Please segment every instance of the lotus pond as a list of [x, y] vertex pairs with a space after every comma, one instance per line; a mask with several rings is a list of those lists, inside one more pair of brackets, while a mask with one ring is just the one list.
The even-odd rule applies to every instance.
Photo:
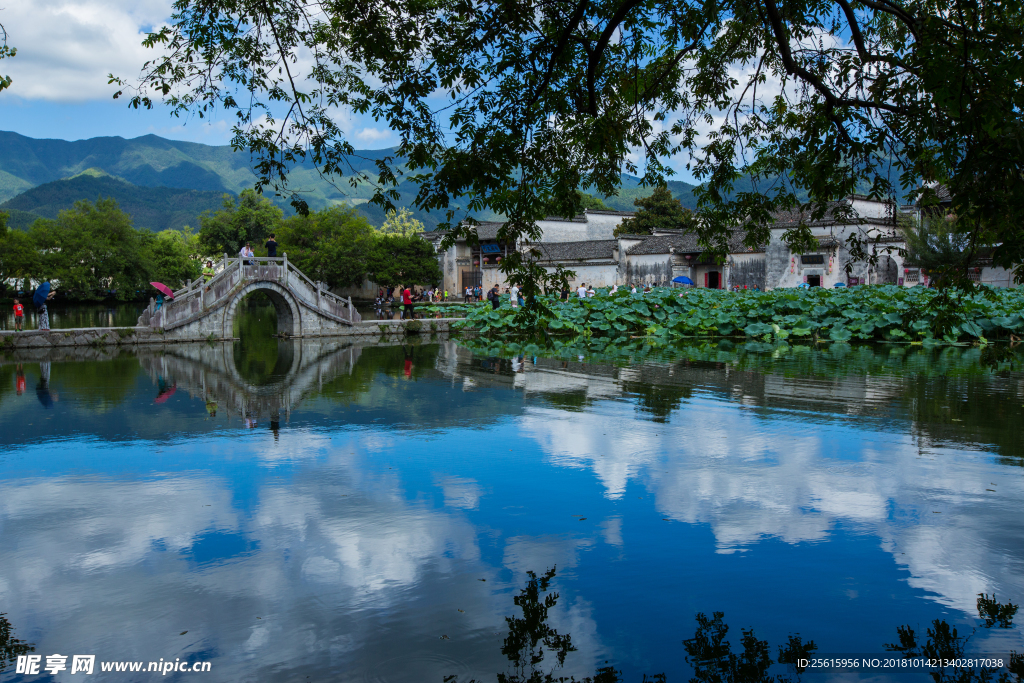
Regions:
[[[562, 680], [768, 683], [772, 681], [1017, 681], [1024, 640], [1014, 609], [1024, 598], [1024, 354], [1006, 344], [936, 347], [713, 340], [655, 345], [646, 336], [614, 345], [582, 334], [558, 347], [525, 349], [482, 337], [464, 341], [418, 338], [394, 345], [269, 338], [268, 311], [253, 306], [239, 323], [240, 342], [142, 349], [56, 349], [0, 356], [0, 681], [101, 680], [513, 682]], [[901, 661], [906, 653], [993, 656], [1005, 662], [990, 673], [951, 667], [937, 680], [922, 668], [797, 669], [794, 660], [811, 656]], [[96, 655], [95, 673], [17, 673], [18, 656]], [[209, 662], [203, 674], [101, 671], [102, 662]]]
[[[615, 338], [642, 335], [664, 343], [674, 339], [700, 337], [745, 337], [761, 341], [802, 340], [914, 342], [944, 344], [1008, 339], [1024, 330], [1024, 291], [1017, 288], [982, 288], [973, 293], [951, 293], [952, 306], [938, 304], [939, 291], [922, 287], [860, 286], [834, 289], [779, 289], [766, 292], [737, 292], [699, 288], [674, 289], [658, 288], [645, 294], [632, 294], [623, 290], [586, 299], [571, 297], [565, 303], [549, 296], [543, 300], [550, 313], [541, 316], [540, 327], [549, 335]], [[464, 315], [464, 327], [486, 335], [519, 337], [524, 324], [506, 298], [498, 309], [479, 305], [445, 307], [445, 316]], [[950, 317], [941, 336], [936, 336], [938, 316]]]

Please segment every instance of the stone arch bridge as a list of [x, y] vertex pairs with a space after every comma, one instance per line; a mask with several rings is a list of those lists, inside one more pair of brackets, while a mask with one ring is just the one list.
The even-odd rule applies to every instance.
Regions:
[[217, 273], [210, 281], [196, 280], [179, 290], [158, 309], [152, 301], [139, 320], [139, 325], [161, 331], [169, 339], [191, 339], [209, 337], [224, 339], [232, 337], [233, 321], [238, 304], [249, 294], [258, 291], [265, 293], [273, 304], [277, 314], [278, 334], [295, 337], [326, 336], [338, 333], [360, 322], [362, 318], [352, 305], [351, 298], [345, 299], [331, 293], [323, 283], [315, 283], [289, 262], [286, 254], [282, 257], [230, 258], [226, 255], [216, 266]]

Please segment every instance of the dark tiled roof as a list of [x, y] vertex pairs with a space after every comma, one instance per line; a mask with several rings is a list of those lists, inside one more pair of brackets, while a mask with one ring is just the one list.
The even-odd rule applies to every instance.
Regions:
[[[630, 248], [627, 254], [634, 255], [642, 255], [665, 254], [670, 253], [674, 249], [675, 253], [701, 253], [706, 250], [699, 245], [697, 233], [691, 232], [671, 232], [665, 231], [657, 235], [649, 237], [642, 242]], [[763, 248], [751, 249], [743, 244], [744, 232], [739, 230], [735, 230], [730, 233], [727, 245], [729, 253], [749, 253], [763, 251]]]
[[529, 245], [531, 249], [536, 249], [541, 252], [540, 261], [575, 261], [613, 258], [613, 252], [618, 244], [617, 240], [592, 240], [590, 241], [560, 242], [548, 242], [536, 243]]
[[481, 221], [476, 227], [478, 239], [483, 240], [491, 240], [496, 239], [498, 231], [504, 224], [503, 222], [493, 221]]
[[[953, 202], [950, 190], [948, 186], [944, 184], [937, 184], [931, 188], [934, 192], [939, 204], [945, 204]], [[921, 198], [919, 194], [916, 204], [917, 206], [921, 206]]]
[[631, 217], [635, 215], [634, 211], [603, 210], [587, 209], [586, 213], [590, 214], [605, 215], [620, 216], [627, 217]]
[[[810, 220], [815, 207], [790, 211], [779, 211], [773, 214], [774, 221], [770, 224], [770, 228], [793, 228], [803, 223], [810, 227], [819, 227], [837, 225], [866, 225], [891, 226], [895, 223], [893, 217], [880, 218], [859, 216], [855, 210], [850, 209], [850, 202], [845, 201], [827, 201], [825, 215], [819, 220]], [[853, 196], [857, 198], [863, 198], [858, 195]]]
[[[496, 239], [498, 231], [504, 223], [496, 221], [483, 221], [475, 226], [479, 240], [492, 240]], [[424, 238], [433, 241], [435, 241], [447, 235], [450, 231], [435, 230], [423, 233]]]
[[[771, 227], [794, 227], [802, 223], [811, 226], [831, 225], [840, 222], [849, 222], [850, 218], [843, 219], [844, 210], [848, 210], [850, 205], [844, 201], [833, 201], [827, 203], [826, 211], [824, 217], [818, 220], [811, 220], [814, 206], [807, 210], [778, 211], [774, 213]], [[851, 218], [856, 215], [852, 213]]]
[[547, 221], [562, 222], [585, 223], [587, 222], [586, 216], [583, 214], [581, 214], [571, 218], [567, 218], [558, 216], [548, 216], [541, 220]]

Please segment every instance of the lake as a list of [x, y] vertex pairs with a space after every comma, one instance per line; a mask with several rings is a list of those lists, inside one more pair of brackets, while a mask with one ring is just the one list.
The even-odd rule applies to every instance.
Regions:
[[[152, 680], [153, 674], [101, 673], [100, 662], [210, 662], [205, 681], [494, 681], [498, 673], [587, 677], [610, 665], [628, 682], [663, 672], [670, 682], [691, 678], [684, 640], [695, 638], [698, 614], [721, 612], [736, 652], [744, 628], [767, 641], [771, 658], [792, 634], [815, 642], [818, 652], [883, 657], [901, 625], [914, 627], [921, 641], [935, 618], [973, 635], [966, 652], [1003, 655], [1023, 649], [1020, 626], [985, 628], [977, 613], [979, 593], [1017, 604], [1024, 598], [1024, 449], [1024, 374], [1021, 354], [1002, 348], [686, 346], [628, 361], [564, 354], [501, 358], [456, 341], [423, 339], [392, 346], [272, 338], [273, 320], [255, 308], [239, 322], [240, 342], [125, 351], [88, 349], [0, 357], [0, 606], [15, 638], [33, 645], [37, 655], [96, 655], [96, 680]], [[871, 671], [804, 674], [810, 679], [930, 680], [925, 673]], [[519, 671], [534, 640], [545, 655]], [[70, 660], [54, 680], [77, 681]], [[12, 662], [3, 681], [41, 680], [16, 673]]]
[[[63, 329], [97, 327], [134, 327], [147, 303], [143, 302], [111, 302], [96, 304], [70, 304], [59, 301], [48, 305], [48, 310], [51, 329]], [[30, 297], [20, 299], [25, 309], [24, 329], [37, 329], [38, 323], [36, 312]], [[0, 315], [0, 330], [14, 330], [14, 317], [12, 303], [7, 303]]]

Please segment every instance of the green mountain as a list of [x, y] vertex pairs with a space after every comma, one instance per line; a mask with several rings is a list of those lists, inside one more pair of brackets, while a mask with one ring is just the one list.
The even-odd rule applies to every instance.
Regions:
[[[250, 154], [235, 151], [229, 146], [216, 146], [169, 140], [153, 135], [126, 140], [120, 137], [104, 137], [75, 141], [30, 138], [11, 132], [0, 132], [0, 202], [10, 200], [11, 223], [20, 224], [30, 219], [19, 212], [42, 215], [42, 206], [70, 206], [76, 198], [96, 199], [96, 194], [77, 196], [67, 184], [58, 187], [69, 192], [65, 199], [54, 194], [50, 199], [13, 202], [13, 198], [40, 186], [71, 178], [90, 170], [117, 178], [137, 188], [188, 190], [219, 195], [225, 192], [236, 194], [256, 183]], [[379, 207], [366, 203], [373, 193], [373, 187], [365, 182], [350, 183], [361, 172], [376, 180], [376, 160], [394, 154], [394, 149], [356, 150], [345, 159], [351, 175], [328, 181], [320, 177], [310, 163], [298, 164], [290, 173], [290, 188], [299, 192], [313, 210], [340, 205], [352, 206], [379, 227], [385, 214]], [[652, 194], [653, 188], [641, 187], [638, 178], [624, 174], [618, 195], [601, 198], [611, 209], [634, 211], [634, 199]], [[444, 220], [444, 211], [424, 212], [412, 206], [418, 188], [407, 180], [399, 186], [400, 198], [396, 203], [407, 208], [430, 230]], [[189, 200], [156, 194], [143, 202], [144, 193], [137, 193], [139, 212], [161, 212], [176, 206], [185, 206], [174, 202], [200, 201], [198, 197]], [[692, 184], [670, 180], [666, 185], [685, 208], [696, 208]], [[736, 191], [749, 191], [753, 187], [747, 178], [736, 182]], [[291, 216], [292, 210], [287, 200], [271, 196], [267, 196], [275, 201]], [[480, 220], [493, 220], [498, 217], [487, 211], [474, 216]], [[156, 225], [155, 219], [135, 217], [139, 225]]]
[[[0, 131], [0, 201], [8, 200], [37, 186], [73, 177], [92, 168], [142, 188], [168, 188], [237, 194], [246, 188], [253, 187], [257, 179], [251, 168], [251, 157], [230, 147], [168, 140], [154, 135], [148, 135], [128, 140], [120, 137], [102, 137], [76, 141], [31, 138], [11, 132]], [[373, 193], [373, 188], [363, 181], [352, 187], [350, 181], [362, 172], [376, 179], [376, 161], [393, 153], [393, 149], [359, 150], [344, 159], [351, 174], [329, 182], [320, 177], [311, 164], [298, 164], [289, 174], [290, 188], [299, 192], [312, 209], [341, 205], [353, 206], [378, 226], [383, 220], [383, 212], [375, 206], [364, 206]], [[443, 212], [420, 212], [411, 207], [417, 187], [406, 181], [399, 188], [402, 196], [397, 204], [411, 208], [414, 216], [431, 229], [444, 219]], [[288, 200], [271, 196], [267, 196], [277, 202], [290, 216], [291, 208]], [[493, 216], [489, 214], [477, 218], [488, 219]]]
[[177, 189], [165, 187], [140, 187], [95, 169], [89, 169], [76, 176], [38, 185], [0, 204], [0, 210], [9, 213], [9, 226], [25, 229], [39, 217], [55, 219], [59, 211], [72, 208], [75, 202], [81, 200], [95, 201], [101, 197], [113, 197], [122, 209], [132, 216], [136, 226], [156, 231], [188, 225], [198, 229], [198, 215], [204, 211], [220, 209], [224, 192]]

